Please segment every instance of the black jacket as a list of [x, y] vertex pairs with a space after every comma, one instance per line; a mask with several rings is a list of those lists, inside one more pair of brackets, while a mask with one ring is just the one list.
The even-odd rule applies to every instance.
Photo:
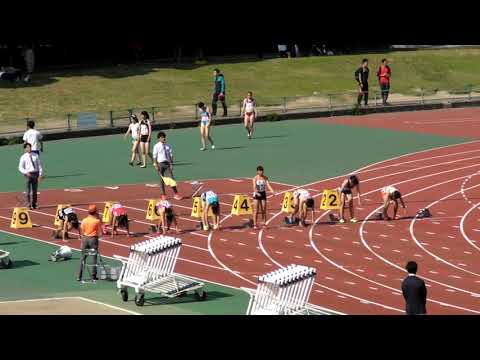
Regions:
[[368, 83], [369, 71], [368, 66], [363, 72], [363, 67], [359, 67], [355, 72], [355, 77], [356, 81], [360, 84], [360, 82], [364, 84], [366, 84]]
[[418, 315], [427, 313], [426, 308], [427, 290], [425, 284], [423, 280], [415, 276], [409, 276], [403, 280], [402, 285], [402, 292], [404, 297], [406, 301], [406, 315]]

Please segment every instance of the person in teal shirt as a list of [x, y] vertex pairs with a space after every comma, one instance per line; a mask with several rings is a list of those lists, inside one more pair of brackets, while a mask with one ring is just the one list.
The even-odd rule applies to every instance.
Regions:
[[214, 70], [214, 92], [212, 100], [212, 115], [216, 117], [217, 109], [217, 102], [220, 101], [222, 105], [223, 109], [223, 116], [227, 116], [227, 111], [225, 91], [225, 80], [223, 75], [218, 68]]

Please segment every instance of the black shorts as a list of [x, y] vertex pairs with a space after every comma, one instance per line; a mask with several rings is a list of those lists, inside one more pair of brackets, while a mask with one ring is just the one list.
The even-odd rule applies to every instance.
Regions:
[[265, 191], [261, 192], [259, 192], [257, 191], [254, 197], [255, 200], [266, 200], [267, 198], [266, 192]]
[[173, 219], [174, 216], [173, 211], [171, 208], [167, 208], [166, 210], [165, 208], [165, 212], [166, 218], [169, 224], [170, 223], [171, 223]]
[[149, 142], [148, 141], [148, 135], [141, 135], [140, 138], [140, 142], [145, 143]]
[[305, 203], [306, 207], [311, 209], [314, 208], [314, 199], [312, 198], [310, 198], [306, 200]]
[[343, 188], [342, 190], [341, 188], [341, 193], [345, 194], [346, 195], [350, 195], [352, 194], [352, 190], [348, 188]]
[[125, 228], [127, 227], [129, 222], [128, 217], [128, 215], [121, 215], [116, 218], [117, 225]]

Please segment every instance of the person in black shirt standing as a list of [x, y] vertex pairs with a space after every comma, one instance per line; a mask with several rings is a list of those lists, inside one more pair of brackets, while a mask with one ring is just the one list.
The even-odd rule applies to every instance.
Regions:
[[223, 117], [227, 116], [227, 108], [225, 100], [225, 80], [223, 75], [218, 68], [214, 70], [214, 92], [212, 102], [212, 116], [216, 116], [217, 110], [217, 103], [220, 99], [223, 109]]
[[368, 62], [368, 58], [367, 60], [366, 58], [362, 60], [362, 64], [360, 68], [358, 68], [355, 72], [355, 78], [359, 86], [358, 105], [360, 105], [363, 97], [365, 106], [369, 105], [368, 104], [368, 79], [369, 75]]
[[424, 315], [428, 312], [426, 311], [427, 291], [426, 286], [424, 281], [416, 276], [416, 273], [418, 268], [417, 263], [413, 261], [409, 261], [406, 266], [408, 274], [407, 278], [404, 279], [402, 283], [402, 292], [406, 302], [406, 315]]

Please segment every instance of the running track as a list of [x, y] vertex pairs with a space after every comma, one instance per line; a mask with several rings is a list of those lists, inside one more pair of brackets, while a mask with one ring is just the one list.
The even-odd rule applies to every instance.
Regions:
[[[419, 263], [419, 275], [426, 280], [429, 293], [428, 309], [430, 314], [480, 314], [480, 266], [477, 260], [480, 254], [480, 224], [477, 207], [480, 202], [480, 141], [446, 147], [404, 156], [368, 166], [358, 171], [362, 186], [362, 207], [357, 209], [358, 224], [329, 224], [326, 218], [327, 212], [317, 211], [315, 225], [307, 228], [282, 226], [283, 214], [278, 212], [283, 195], [279, 194], [269, 200], [269, 225], [265, 230], [257, 231], [244, 227], [247, 217], [229, 217], [228, 213], [235, 193], [249, 193], [251, 183], [249, 179], [206, 180], [207, 186], [220, 193], [223, 206], [222, 230], [208, 233], [196, 229], [198, 221], [189, 217], [191, 200], [174, 201], [180, 214], [181, 237], [184, 243], [176, 271], [194, 277], [235, 287], [254, 287], [258, 275], [292, 263], [314, 266], [317, 270], [317, 277], [310, 301], [314, 304], [348, 314], [402, 314], [404, 305], [399, 287], [405, 275], [403, 268], [407, 260], [414, 259]], [[15, 193], [1, 193], [0, 230], [59, 245], [64, 242], [49, 240], [56, 204], [71, 202], [80, 212], [85, 211], [88, 203], [118, 200], [129, 207], [130, 217], [134, 219], [133, 231], [145, 234], [132, 239], [122, 235], [104, 239], [101, 246], [102, 255], [128, 255], [128, 245], [145, 239], [148, 223], [145, 219], [146, 199], [157, 197], [158, 188], [143, 185], [124, 185], [115, 190], [104, 187], [83, 188], [78, 192], [59, 190], [45, 190], [40, 193], [41, 208], [32, 212], [33, 222], [41, 226], [30, 229], [16, 230], [8, 228], [12, 208], [15, 204]], [[371, 221], [371, 217], [381, 205], [379, 189], [386, 184], [394, 184], [400, 188], [407, 202], [408, 216], [396, 221]], [[304, 185], [318, 197], [323, 189], [337, 187], [342, 177]], [[413, 217], [418, 209], [429, 206], [433, 217], [428, 219], [417, 219]], [[294, 189], [292, 185], [272, 183], [276, 192]], [[188, 183], [181, 183], [180, 190], [187, 195], [190, 190]], [[79, 249], [79, 240], [70, 240], [69, 245]]]

